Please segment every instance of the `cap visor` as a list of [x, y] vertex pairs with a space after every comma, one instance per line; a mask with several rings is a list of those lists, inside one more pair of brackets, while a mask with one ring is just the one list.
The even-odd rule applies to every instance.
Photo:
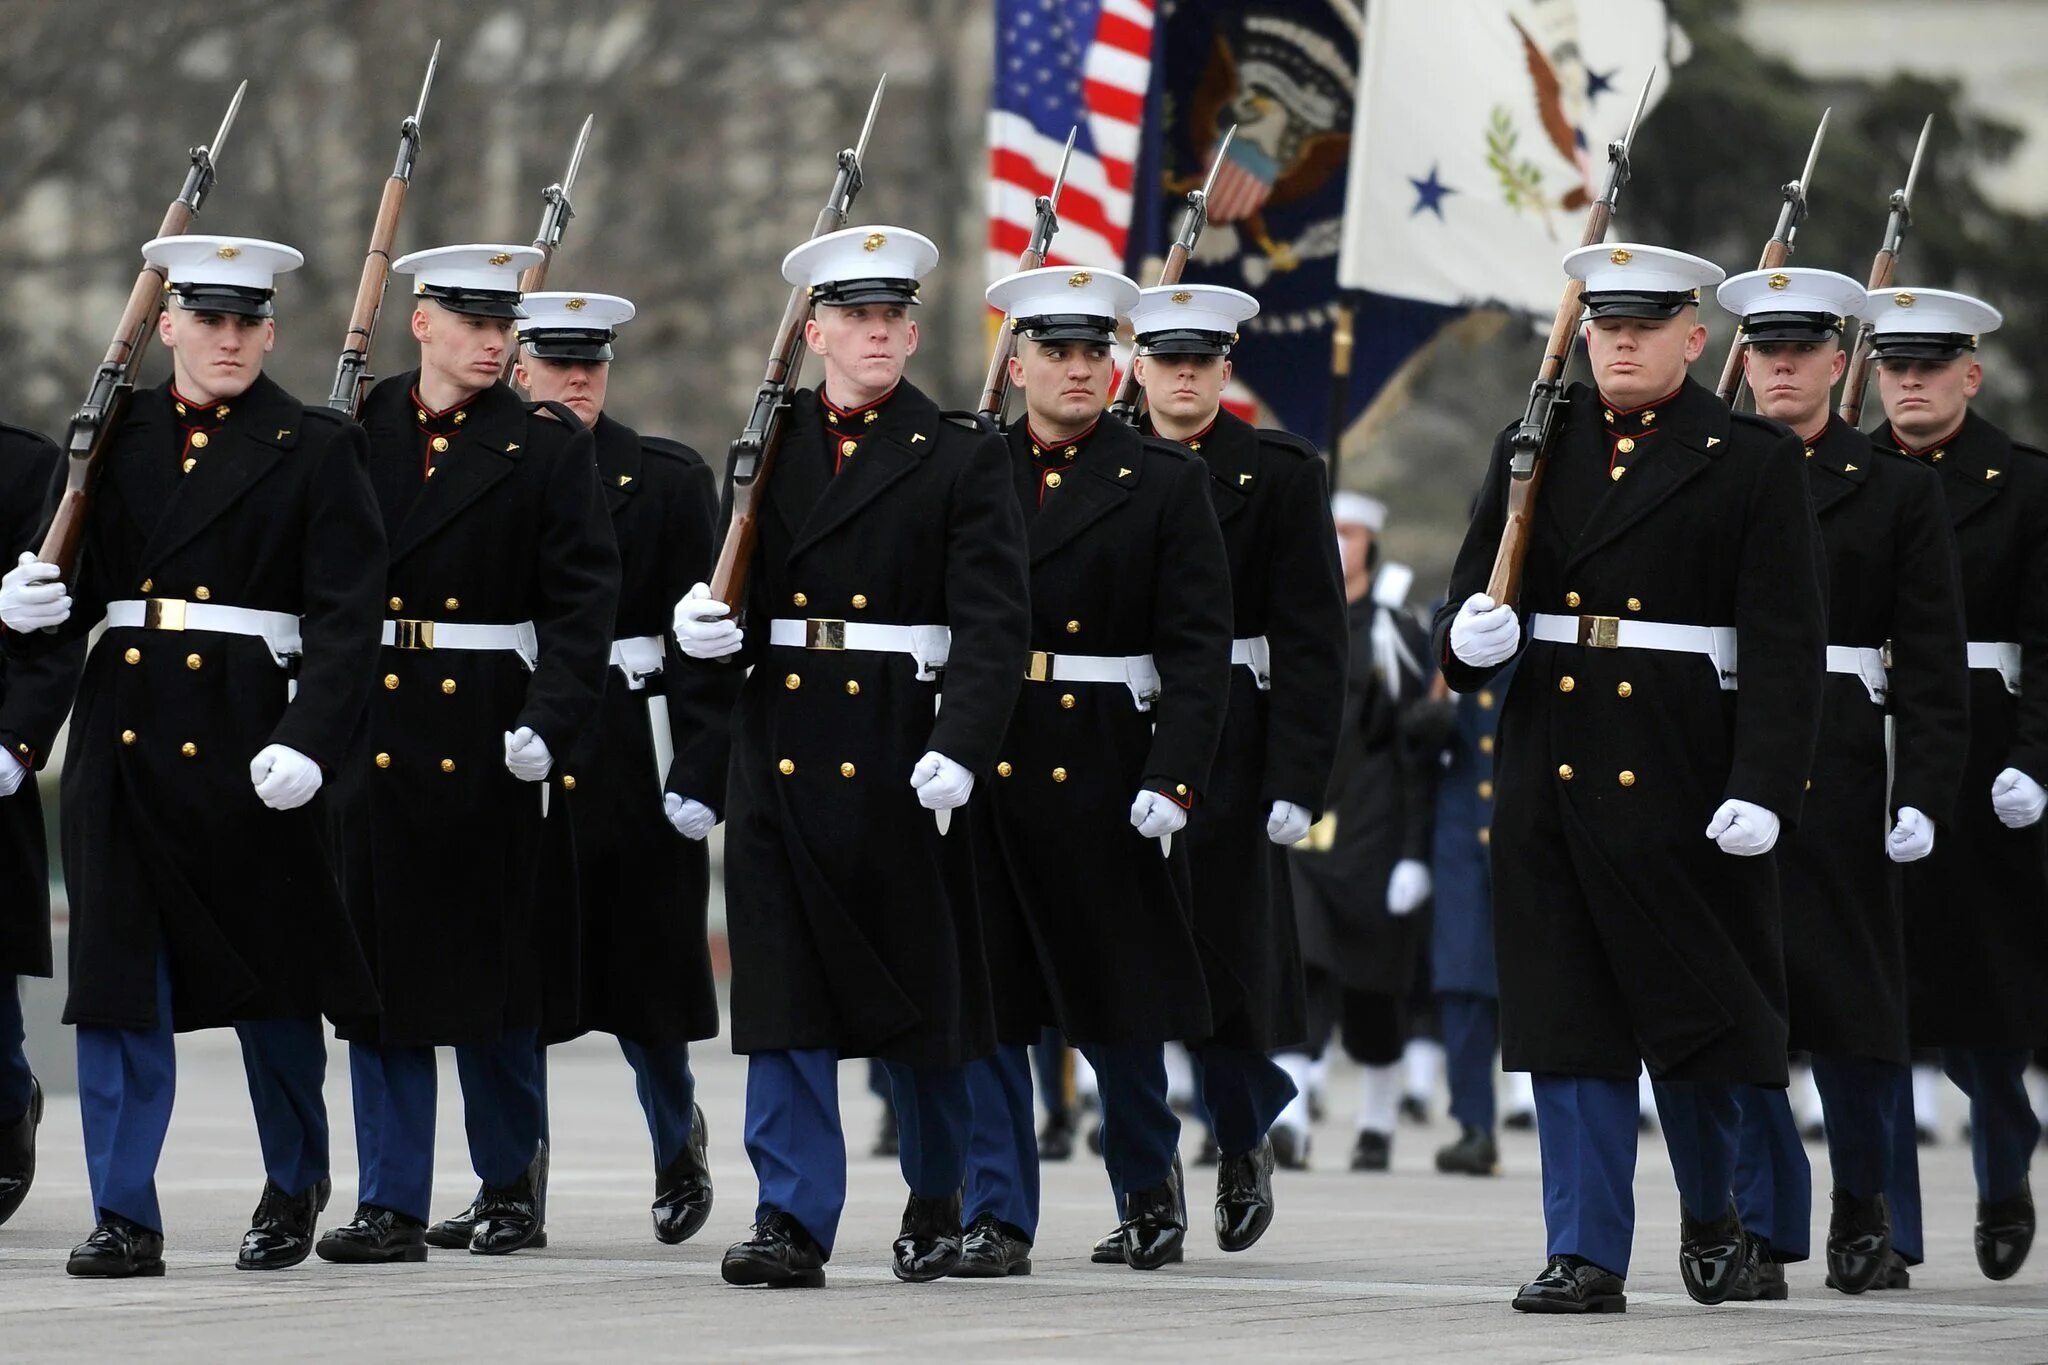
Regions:
[[199, 313], [222, 314], [263, 318], [273, 316], [271, 296], [267, 291], [252, 291], [221, 287], [193, 286], [174, 288], [173, 296], [183, 310]]
[[521, 337], [521, 344], [529, 355], [543, 359], [573, 361], [609, 361], [614, 357], [612, 348], [608, 341], [538, 337], [530, 338]]

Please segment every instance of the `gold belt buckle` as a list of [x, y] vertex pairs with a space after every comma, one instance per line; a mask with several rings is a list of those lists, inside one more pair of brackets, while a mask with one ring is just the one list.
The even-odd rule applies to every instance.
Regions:
[[1024, 678], [1028, 681], [1042, 683], [1052, 680], [1054, 654], [1042, 651], [1031, 651], [1028, 657]]
[[185, 625], [187, 601], [183, 599], [162, 599], [152, 598], [146, 600], [144, 627], [151, 630], [184, 631]]
[[806, 648], [812, 650], [845, 651], [845, 621], [841, 619], [813, 619], [806, 620]]
[[430, 620], [408, 619], [395, 619], [394, 624], [394, 646], [403, 650], [432, 650], [434, 646], [434, 622]]
[[1612, 616], [1581, 615], [1578, 619], [1579, 629], [1579, 643], [1583, 646], [1602, 649], [1618, 649], [1618, 634], [1619, 618]]

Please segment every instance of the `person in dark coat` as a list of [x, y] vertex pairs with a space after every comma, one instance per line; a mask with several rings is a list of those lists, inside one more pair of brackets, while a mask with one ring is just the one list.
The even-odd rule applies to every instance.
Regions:
[[1400, 1065], [1410, 1032], [1410, 1008], [1424, 925], [1418, 915], [1431, 895], [1429, 852], [1435, 769], [1406, 739], [1411, 718], [1427, 704], [1432, 673], [1426, 630], [1404, 602], [1414, 575], [1404, 564], [1382, 564], [1378, 537], [1387, 519], [1384, 503], [1357, 493], [1339, 492], [1331, 501], [1348, 605], [1349, 666], [1328, 814], [1288, 854], [1307, 983], [1308, 1027], [1305, 1041], [1278, 1056], [1298, 1090], [1273, 1129], [1281, 1165], [1305, 1169], [1310, 1155], [1309, 1079], [1334, 1033], [1363, 1072], [1351, 1169], [1386, 1171], [1402, 1088]]
[[1182, 1257], [1186, 1218], [1177, 1151], [1179, 1123], [1168, 1103], [1164, 1044], [1215, 1033], [1206, 946], [1194, 918], [1185, 830], [1190, 808], [1201, 803], [1228, 704], [1231, 618], [1229, 566], [1202, 462], [1183, 446], [1150, 438], [1105, 413], [1117, 321], [1139, 301], [1136, 283], [1107, 270], [1048, 267], [999, 279], [986, 295], [1019, 335], [1009, 377], [1025, 398], [1025, 414], [1009, 428], [1003, 469], [1029, 531], [1031, 622], [1028, 678], [1002, 742], [996, 778], [974, 810], [1002, 1049], [975, 1069], [975, 1158], [968, 1171], [967, 1209], [980, 1226], [969, 1274], [1020, 1273], [1035, 1235], [1037, 1163], [1027, 1046], [1053, 1023], [1095, 1068], [1104, 1118], [1103, 1153], [1120, 1224], [1094, 1247], [1093, 1260], [1147, 1270]]
[[[1957, 564], [1936, 470], [1884, 450], [1831, 414], [1830, 393], [1848, 364], [1840, 339], [1845, 319], [1864, 312], [1865, 290], [1854, 278], [1823, 270], [1792, 268], [1735, 275], [1720, 287], [1719, 303], [1742, 318], [1745, 374], [1759, 413], [1789, 426], [1804, 444], [1806, 477], [1825, 547], [1829, 644], [1819, 746], [1800, 827], [1778, 847], [1791, 1049], [1808, 1053], [1823, 1103], [1833, 1183], [1826, 1254], [1829, 1285], [1854, 1295], [1887, 1275], [1895, 1246], [1903, 1263], [1919, 1262], [1916, 1153], [1911, 1126], [1905, 940], [1897, 867], [1925, 858], [1951, 824], [1962, 773], [1969, 695]], [[1730, 1297], [1782, 1299], [1788, 1294], [1782, 1264], [1808, 1256], [1812, 1175], [1786, 1090], [1747, 1087], [1742, 1094], [1742, 1136], [1734, 1189], [1745, 1229], [1760, 1246], [1754, 1275]], [[1893, 1221], [1900, 1194], [1906, 1194], [1910, 1220]]]
[[1198, 1099], [1214, 1136], [1218, 1160], [1218, 1237], [1225, 1250], [1245, 1250], [1272, 1219], [1270, 1127], [1297, 1087], [1267, 1054], [1300, 1043], [1307, 1031], [1300, 953], [1284, 848], [1299, 843], [1322, 812], [1343, 712], [1347, 642], [1343, 590], [1323, 460], [1313, 446], [1283, 432], [1259, 430], [1221, 407], [1239, 325], [1259, 311], [1251, 295], [1218, 286], [1190, 285], [1145, 289], [1130, 319], [1138, 354], [1133, 363], [1147, 398], [1146, 430], [1195, 451], [1206, 469], [1230, 564], [1234, 620], [1229, 707], [1205, 797], [1191, 813], [1188, 835], [1195, 925], [1203, 944], [1215, 1031], [1189, 1043]]
[[[1536, 502], [1519, 602], [1531, 634], [1502, 716], [1492, 849], [1504, 1065], [1535, 1072], [1550, 1263], [1513, 1301], [1522, 1312], [1620, 1311], [1631, 1248], [1638, 1067], [1647, 1062], [1680, 1196], [1680, 1273], [1690, 1295], [1707, 1304], [1726, 1299], [1752, 1246], [1730, 1201], [1739, 1086], [1787, 1084], [1785, 1001], [1774, 844], [1784, 823], [1796, 821], [1816, 739], [1825, 642], [1818, 534], [1804, 491], [1803, 445], [1771, 421], [1734, 414], [1685, 374], [1707, 341], [1697, 316], [1698, 288], [1722, 278], [1712, 263], [1659, 247], [1600, 243], [1566, 256], [1566, 272], [1585, 282], [1586, 342], [1596, 387], [1572, 385]], [[1477, 691], [1525, 644], [1518, 610], [1485, 594], [1508, 510], [1512, 427], [1497, 439], [1476, 515], [1456, 562], [1449, 600], [1437, 615], [1435, 645], [1453, 691]]]
[[789, 253], [782, 273], [817, 305], [804, 336], [824, 367], [821, 387], [794, 394], [760, 515], [741, 623], [700, 583], [675, 607], [676, 634], [685, 653], [751, 667], [734, 715], [725, 806], [733, 1048], [749, 1056], [746, 1145], [760, 1183], [754, 1236], [727, 1249], [721, 1272], [729, 1284], [822, 1286], [844, 1202], [846, 1151], [836, 1100], [839, 1057], [879, 1057], [890, 1073], [908, 1201], [893, 1252], [893, 1273], [908, 1282], [937, 1279], [959, 1261], [969, 1110], [966, 1066], [992, 1048], [994, 1026], [975, 890], [975, 852], [959, 809], [996, 768], [998, 743], [1022, 678], [1027, 619], [1023, 532], [997, 442], [968, 419], [945, 414], [901, 375], [919, 337], [909, 311], [938, 253], [927, 238], [897, 227], [860, 227], [823, 235]]
[[157, 322], [174, 370], [168, 384], [135, 394], [101, 466], [72, 588], [55, 582], [56, 566], [25, 560], [0, 588], [10, 653], [70, 649], [104, 619], [106, 628], [83, 665], [63, 779], [63, 853], [70, 906], [68, 1023], [77, 1025], [82, 1125], [97, 1227], [66, 1265], [73, 1276], [162, 1275], [163, 1222], [153, 1180], [173, 1106], [176, 1032], [234, 1026], [241, 1043], [268, 1178], [236, 1264], [273, 1270], [303, 1261], [330, 1184], [321, 1017], [375, 1017], [379, 996], [335, 884], [324, 785], [344, 764], [366, 700], [386, 550], [365, 473], [362, 431], [324, 408], [307, 408], [261, 373], [274, 338], [273, 279], [302, 263], [296, 249], [252, 239], [178, 235], [148, 243], [144, 256], [168, 271], [170, 303]]
[[1864, 311], [1875, 329], [1877, 383], [1888, 421], [1871, 439], [1926, 464], [1936, 473], [1959, 554], [1969, 673], [1969, 730], [1953, 826], [1944, 830], [1931, 855], [1905, 869], [1905, 917], [1910, 1023], [1915, 1046], [1940, 1048], [1942, 1068], [1970, 1099], [1970, 1131], [1979, 1194], [1974, 1243], [1980, 1270], [1996, 1281], [2016, 1274], [2031, 1247], [2036, 1222], [2027, 1173], [2041, 1130], [2028, 1101], [2024, 1073], [2032, 1049], [2048, 1043], [2048, 881], [2040, 819], [2048, 798], [2048, 627], [2048, 460], [1969, 409], [1983, 382], [1976, 341], [2002, 321], [1997, 310], [1975, 298], [1943, 291], [1901, 287], [1872, 293]]
[[587, 431], [568, 408], [528, 405], [499, 381], [519, 313], [518, 272], [540, 258], [534, 248], [482, 245], [414, 252], [393, 267], [417, 278], [412, 328], [422, 366], [378, 384], [363, 403], [373, 485], [391, 542], [382, 641], [366, 728], [352, 756], [340, 835], [345, 898], [377, 972], [383, 1015], [344, 1022], [356, 1100], [360, 1199], [353, 1219], [323, 1236], [317, 1252], [330, 1261], [380, 1263], [421, 1260], [432, 1183], [437, 1045], [455, 1048], [472, 1165], [482, 1186], [471, 1252], [512, 1253], [543, 1239], [547, 1167], [537, 1039], [552, 1017], [573, 1014], [578, 977], [576, 904], [549, 868], [572, 854], [567, 813], [550, 809], [551, 777], [596, 717], [605, 686], [619, 583], [618, 557]]

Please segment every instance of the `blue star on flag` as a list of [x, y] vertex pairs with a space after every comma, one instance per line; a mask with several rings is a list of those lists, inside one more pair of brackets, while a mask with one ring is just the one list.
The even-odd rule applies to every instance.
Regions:
[[1417, 194], [1417, 202], [1411, 210], [1411, 218], [1426, 210], [1434, 212], [1440, 221], [1444, 221], [1443, 199], [1457, 191], [1441, 182], [1438, 177], [1439, 166], [1433, 164], [1428, 176], [1423, 179], [1408, 177]]
[[1615, 79], [1621, 74], [1618, 68], [1602, 74], [1587, 67], [1587, 98], [1589, 104], [1596, 102], [1601, 95], [1613, 92]]

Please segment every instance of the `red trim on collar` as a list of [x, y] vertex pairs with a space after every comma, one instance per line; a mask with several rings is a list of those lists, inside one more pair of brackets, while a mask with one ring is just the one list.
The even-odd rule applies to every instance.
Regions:
[[1675, 402], [1683, 391], [1684, 385], [1682, 380], [1680, 386], [1661, 398], [1645, 402], [1631, 408], [1624, 409], [1607, 400], [1604, 394], [1600, 395], [1604, 410], [1613, 412], [1616, 419], [1650, 409], [1665, 407]]
[[[1220, 418], [1221, 410], [1217, 413], [1206, 426], [1199, 431], [1183, 439], [1179, 443], [1185, 446], [1192, 447], [1197, 442], [1206, 440], [1213, 432]], [[1158, 434], [1155, 425], [1153, 434]]]
[[832, 413], [841, 418], [859, 416], [873, 409], [877, 409], [888, 402], [900, 388], [900, 378], [898, 384], [879, 397], [866, 404], [852, 408], [842, 408], [830, 400], [821, 384], [818, 393], [821, 404]]
[[1087, 441], [1100, 425], [1101, 417], [1099, 416], [1080, 432], [1063, 440], [1053, 441], [1042, 439], [1031, 426], [1027, 418], [1025, 425], [1027, 438], [1033, 445], [1047, 451], [1060, 446], [1073, 445], [1077, 446]]
[[423, 412], [427, 414], [426, 420], [432, 421], [447, 417], [466, 408], [477, 400], [485, 390], [478, 390], [463, 401], [445, 410], [437, 411], [427, 406], [419, 394], [416, 385], [409, 390], [409, 398], [417, 413]]
[[1888, 423], [1887, 428], [1896, 447], [1902, 453], [1916, 457], [1922, 457], [1953, 442], [1958, 437], [1967, 419], [1967, 415], [1947, 436], [1917, 449], [1908, 445], [1900, 436], [1896, 429]]

